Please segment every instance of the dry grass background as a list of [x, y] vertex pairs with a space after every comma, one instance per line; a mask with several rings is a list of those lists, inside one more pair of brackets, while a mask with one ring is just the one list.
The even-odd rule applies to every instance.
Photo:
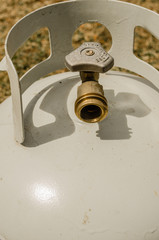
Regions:
[[[20, 19], [27, 14], [32, 11], [43, 6], [51, 4], [57, 2], [61, 2], [61, 0], [0, 0], [0, 61], [4, 56], [4, 44], [6, 36], [11, 27]], [[47, 29], [42, 29], [33, 35], [18, 51], [13, 58], [14, 64], [18, 72], [19, 76], [22, 76], [29, 68], [33, 66], [37, 63], [47, 58], [50, 53], [48, 35]], [[158, 40], [145, 30], [138, 26], [135, 31], [135, 37], [134, 52], [136, 56], [142, 59], [155, 67], [159, 70], [159, 40]], [[81, 45], [82, 42], [87, 41], [99, 41], [103, 46], [107, 50], [109, 50], [111, 43], [111, 37], [109, 33], [105, 27], [97, 23], [87, 23], [81, 26], [75, 33], [73, 37], [73, 45], [75, 48]], [[10, 86], [8, 77], [7, 73], [0, 72], [0, 102], [6, 99], [10, 94]], [[121, 1], [130, 2], [148, 8], [158, 13], [159, 13], [159, 0], [123, 0]], [[56, 72], [62, 72], [66, 71], [66, 68]]]

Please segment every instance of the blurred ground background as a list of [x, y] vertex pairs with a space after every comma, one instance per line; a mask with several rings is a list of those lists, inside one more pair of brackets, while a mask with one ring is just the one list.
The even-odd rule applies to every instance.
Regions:
[[[32, 11], [43, 6], [55, 3], [65, 1], [57, 0], [0, 0], [0, 62], [4, 56], [4, 44], [6, 36], [11, 27], [20, 19], [27, 14]], [[36, 64], [42, 61], [48, 57], [50, 53], [48, 32], [45, 28], [40, 30], [31, 37], [18, 51], [13, 58], [13, 61], [19, 75], [21, 76], [29, 69]], [[134, 52], [136, 56], [142, 59], [152, 65], [159, 70], [159, 40], [158, 40], [148, 32], [140, 27], [136, 27], [135, 31]], [[74, 49], [75, 48], [81, 45], [85, 41], [95, 41], [100, 42], [107, 51], [111, 48], [111, 38], [110, 34], [106, 28], [102, 25], [97, 23], [86, 23], [76, 30], [72, 41]], [[6, 99], [10, 94], [10, 86], [8, 77], [7, 73], [0, 72], [0, 103]], [[147, 8], [159, 13], [159, 0], [121, 0], [123, 1], [133, 3]], [[66, 69], [61, 69], [63, 70], [58, 71], [52, 74], [66, 71]], [[122, 69], [114, 69], [114, 70], [126, 71]]]

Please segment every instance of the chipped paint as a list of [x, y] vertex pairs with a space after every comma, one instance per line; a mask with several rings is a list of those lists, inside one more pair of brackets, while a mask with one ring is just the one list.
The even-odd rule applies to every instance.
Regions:
[[150, 230], [146, 233], [145, 234], [144, 239], [147, 240], [152, 240], [152, 236], [154, 240], [155, 238], [157, 240], [158, 239], [158, 235], [159, 231], [158, 227], [156, 227]]
[[127, 18], [123, 18], [115, 22], [118, 24], [122, 23], [130, 18], [125, 17]]

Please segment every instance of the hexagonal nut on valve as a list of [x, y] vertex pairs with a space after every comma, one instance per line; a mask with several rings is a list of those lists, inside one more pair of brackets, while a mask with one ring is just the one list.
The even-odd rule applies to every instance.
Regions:
[[84, 43], [78, 48], [69, 54], [65, 57], [65, 62], [66, 66], [70, 71], [75, 72], [73, 71], [78, 71], [83, 72], [81, 71], [92, 72], [104, 73], [106, 72], [112, 68], [114, 64], [114, 60], [103, 48], [100, 43], [92, 42], [88, 42]]
[[106, 72], [113, 67], [114, 63], [114, 59], [105, 51], [99, 43], [92, 42], [88, 42], [83, 44], [77, 49], [72, 52], [68, 55], [67, 55], [65, 59], [67, 68], [72, 71], [79, 71], [82, 83], [78, 88], [77, 95], [77, 99], [75, 103], [75, 112], [78, 118], [84, 122], [93, 123], [101, 121], [107, 116], [108, 112], [108, 106], [107, 101], [104, 95], [103, 87], [98, 82], [99, 77], [99, 73], [102, 73]]

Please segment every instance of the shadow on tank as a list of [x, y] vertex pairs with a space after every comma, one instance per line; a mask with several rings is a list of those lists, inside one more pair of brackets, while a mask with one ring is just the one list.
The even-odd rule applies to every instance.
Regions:
[[[56, 82], [50, 85], [45, 88], [40, 92], [30, 101], [25, 110], [24, 115], [24, 124], [26, 137], [23, 146], [30, 147], [34, 147], [65, 137], [72, 135], [75, 131], [75, 124], [71, 118], [68, 113], [67, 104], [67, 100], [70, 92], [73, 86], [79, 81], [79, 77], [72, 78]], [[131, 93], [121, 92], [115, 95], [114, 90], [105, 90], [105, 95], [108, 101], [109, 109], [109, 113], [106, 119], [98, 123], [100, 129], [94, 134], [102, 140], [122, 140], [131, 138], [133, 130], [129, 128], [127, 120], [127, 114], [137, 118], [141, 118], [147, 116], [151, 111], [144, 103], [138, 95]], [[38, 108], [37, 112], [41, 111], [41, 121], [43, 125], [37, 126], [34, 121], [35, 109]], [[42, 115], [46, 115], [47, 122], [43, 121], [44, 116]]]
[[[29, 103], [25, 110], [24, 115], [24, 124], [25, 132], [26, 136], [23, 145], [27, 147], [35, 147], [42, 144], [58, 139], [71, 135], [75, 130], [75, 126], [73, 122], [68, 113], [67, 104], [67, 100], [69, 93], [72, 88], [79, 80], [78, 78], [68, 78], [61, 81], [52, 84], [45, 88], [34, 97]], [[54, 120], [47, 124], [42, 125], [37, 127], [34, 123], [33, 118], [35, 107], [40, 99], [45, 93], [45, 95], [40, 104], [39, 109], [43, 111], [43, 113], [48, 113], [48, 118], [51, 114]]]
[[132, 129], [128, 127], [127, 118], [126, 116], [129, 115], [139, 118], [141, 118], [147, 116], [151, 111], [143, 102], [139, 96], [135, 94], [131, 93], [121, 92], [119, 93], [115, 96], [114, 90], [106, 90], [105, 93], [105, 97], [106, 95], [108, 101], [109, 111], [107, 118], [101, 122], [97, 123], [99, 124], [99, 129], [97, 132], [97, 137], [100, 137], [101, 140], [116, 140], [127, 139], [131, 138], [132, 133]]

